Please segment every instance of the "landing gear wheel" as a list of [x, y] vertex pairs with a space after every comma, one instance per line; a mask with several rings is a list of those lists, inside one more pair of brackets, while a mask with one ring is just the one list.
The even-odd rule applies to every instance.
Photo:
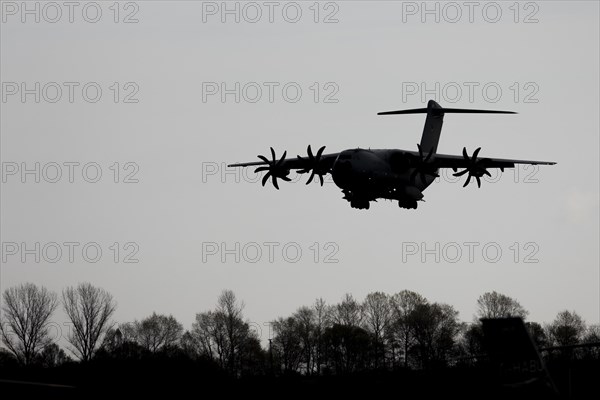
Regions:
[[398, 201], [399, 207], [407, 209], [417, 209], [417, 201], [413, 200], [400, 200]]
[[368, 200], [354, 199], [350, 202], [352, 208], [361, 209], [369, 209], [370, 207], [370, 203]]
[[348, 190], [343, 190], [344, 196], [343, 198], [350, 202], [350, 204], [352, 208], [361, 209], [369, 209], [370, 207], [370, 201], [364, 198], [358, 197]]

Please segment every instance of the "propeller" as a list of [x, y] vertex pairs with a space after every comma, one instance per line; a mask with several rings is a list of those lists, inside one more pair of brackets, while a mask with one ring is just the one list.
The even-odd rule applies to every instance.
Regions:
[[481, 159], [477, 159], [481, 147], [476, 149], [470, 158], [467, 152], [466, 147], [464, 147], [462, 153], [464, 158], [467, 162], [467, 167], [462, 171], [452, 174], [457, 177], [458, 177], [468, 173], [467, 179], [463, 186], [466, 187], [470, 183], [471, 177], [475, 177], [479, 188], [481, 187], [481, 178], [484, 174], [491, 177], [491, 175], [484, 165], [490, 160], [487, 158]]
[[434, 162], [429, 162], [433, 154], [433, 147], [430, 151], [425, 157], [421, 147], [419, 143], [417, 145], [419, 152], [419, 157], [417, 162], [416, 160], [415, 170], [411, 174], [410, 178], [412, 183], [414, 184], [416, 176], [419, 175], [422, 181], [425, 182], [427, 175], [431, 176], [435, 178], [440, 177], [436, 171], [437, 169], [433, 163]]
[[318, 150], [316, 155], [313, 155], [312, 150], [310, 145], [308, 145], [307, 150], [308, 155], [308, 159], [300, 157], [299, 155], [296, 157], [306, 165], [306, 167], [297, 171], [297, 173], [302, 174], [312, 172], [306, 184], [310, 184], [315, 176], [318, 175], [320, 180], [321, 186], [323, 186], [324, 182], [323, 176], [329, 172], [329, 168], [328, 168], [321, 163], [321, 157], [324, 150], [326, 146], [323, 146]]
[[278, 178], [288, 182], [292, 180], [286, 176], [290, 175], [289, 174], [289, 169], [282, 168], [282, 165], [286, 157], [287, 151], [284, 152], [281, 159], [277, 160], [274, 149], [271, 147], [270, 149], [272, 157], [272, 161], [268, 160], [265, 156], [259, 155], [257, 157], [269, 165], [267, 166], [262, 166], [255, 169], [255, 173], [266, 171], [268, 172], [265, 175], [262, 180], [262, 185], [265, 186], [267, 180], [271, 177], [274, 187], [279, 191], [279, 187], [277, 181]]

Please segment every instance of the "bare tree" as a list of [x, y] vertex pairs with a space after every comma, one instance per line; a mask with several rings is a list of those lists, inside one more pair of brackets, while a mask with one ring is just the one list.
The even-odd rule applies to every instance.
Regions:
[[394, 295], [393, 295], [390, 301], [393, 314], [393, 336], [402, 349], [405, 369], [408, 365], [408, 356], [409, 350], [415, 342], [415, 334], [414, 327], [411, 322], [411, 317], [417, 308], [428, 303], [427, 299], [419, 294], [408, 290], [404, 290]]
[[560, 346], [565, 346], [579, 343], [586, 330], [586, 325], [582, 318], [575, 312], [571, 312], [564, 310], [558, 314], [554, 321], [549, 325], [547, 327], [548, 336], [551, 340], [553, 344]]
[[48, 321], [58, 305], [56, 294], [49, 291], [43, 287], [39, 287], [31, 283], [26, 283], [5, 290], [3, 294], [2, 318], [0, 322], [0, 332], [2, 336], [2, 341], [15, 356], [19, 362], [27, 365], [32, 363], [41, 349], [50, 344]]
[[360, 326], [362, 321], [363, 315], [362, 307], [354, 298], [350, 293], [346, 293], [341, 302], [330, 309], [330, 318], [333, 323], [341, 325], [352, 326]]
[[242, 312], [245, 304], [238, 301], [234, 293], [230, 290], [224, 290], [218, 298], [216, 310], [197, 314], [190, 333], [193, 343], [199, 350], [200, 355], [206, 356], [218, 362], [220, 366], [234, 375], [242, 372], [242, 363], [245, 353], [253, 351], [252, 341], [258, 340], [255, 334], [251, 331], [248, 323], [244, 322]]
[[226, 358], [227, 336], [223, 316], [212, 311], [197, 314], [195, 322], [192, 325], [191, 335], [199, 348], [200, 354], [217, 361], [221, 367], [225, 368]]
[[244, 306], [244, 302], [238, 302], [234, 292], [230, 290], [224, 290], [218, 298], [216, 313], [218, 318], [223, 318], [224, 325], [227, 341], [227, 364], [230, 372], [235, 372], [236, 364], [236, 355], [240, 350], [247, 335], [249, 329], [248, 324], [244, 323], [242, 317], [242, 313]]
[[159, 349], [172, 346], [176, 344], [180, 340], [183, 333], [183, 326], [171, 315], [159, 315], [155, 313], [139, 322], [137, 320], [134, 324], [135, 334], [138, 343], [143, 347], [153, 352], [157, 352]]
[[[595, 343], [600, 343], [600, 325], [596, 324], [589, 326], [586, 331], [581, 341], [588, 344]], [[600, 346], [591, 346], [583, 349], [584, 355], [590, 358], [600, 359]]]
[[518, 301], [508, 296], [493, 291], [485, 293], [478, 298], [477, 303], [477, 314], [478, 318], [495, 318], [520, 317], [524, 319], [528, 315], [528, 311], [523, 308]]
[[323, 360], [323, 350], [324, 345], [323, 340], [323, 335], [327, 327], [329, 327], [328, 315], [328, 308], [325, 302], [321, 297], [315, 301], [313, 308], [314, 312], [314, 361], [317, 374], [320, 374]]
[[293, 317], [286, 318], [279, 318], [272, 323], [273, 333], [273, 347], [277, 354], [284, 372], [294, 372], [298, 371], [302, 355], [302, 339], [299, 333], [298, 321]]
[[83, 361], [89, 361], [92, 357], [103, 336], [112, 326], [110, 319], [116, 308], [116, 304], [113, 299], [112, 295], [100, 288], [95, 287], [88, 283], [82, 283], [75, 287], [70, 287], [64, 290], [62, 294], [64, 309], [73, 326], [71, 332], [67, 335], [67, 339], [72, 346], [71, 350], [73, 354]]
[[435, 365], [442, 365], [446, 363], [449, 355], [455, 346], [456, 339], [462, 327], [458, 321], [458, 312], [452, 306], [445, 304], [434, 303], [420, 305], [411, 313], [410, 320], [411, 324], [414, 328], [415, 337], [420, 358], [421, 366], [425, 368]]
[[379, 368], [379, 361], [381, 355], [385, 356], [385, 346], [384, 339], [387, 328], [388, 329], [391, 319], [391, 311], [389, 298], [385, 293], [379, 292], [375, 292], [367, 295], [362, 307], [364, 311], [364, 323], [368, 331], [372, 333], [374, 338], [375, 368]]
[[300, 336], [302, 343], [302, 350], [305, 366], [306, 374], [309, 375], [312, 370], [311, 362], [313, 361], [314, 343], [315, 313], [314, 309], [307, 307], [300, 307], [292, 317], [296, 320], [298, 333]]
[[43, 349], [37, 357], [38, 361], [42, 366], [47, 368], [59, 366], [71, 360], [60, 347], [55, 343], [51, 343], [43, 348]]

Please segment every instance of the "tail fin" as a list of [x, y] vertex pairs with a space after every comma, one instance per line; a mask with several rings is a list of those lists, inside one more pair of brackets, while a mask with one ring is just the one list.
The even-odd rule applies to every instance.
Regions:
[[558, 394], [543, 360], [524, 323], [521, 318], [498, 318], [496, 319], [482, 319], [484, 338], [484, 343], [491, 361], [495, 364], [499, 379], [504, 389], [508, 389], [512, 394], [523, 393], [530, 393], [545, 394], [545, 397]]
[[433, 100], [429, 100], [427, 108], [412, 109], [393, 111], [381, 112], [377, 115], [396, 115], [409, 114], [426, 113], [427, 115], [422, 136], [420, 145], [426, 155], [431, 151], [436, 152], [442, 128], [444, 114], [449, 113], [472, 113], [477, 114], [481, 113], [498, 114], [516, 114], [515, 112], [509, 111], [470, 109], [442, 108], [438, 103]]

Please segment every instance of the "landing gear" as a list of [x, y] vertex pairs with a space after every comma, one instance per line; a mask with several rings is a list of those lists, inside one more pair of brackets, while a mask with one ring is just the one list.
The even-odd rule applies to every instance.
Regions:
[[370, 208], [370, 204], [368, 200], [359, 200], [355, 199], [350, 202], [352, 208], [363, 209], [368, 209]]
[[403, 199], [398, 201], [399, 207], [407, 209], [417, 209], [417, 202], [416, 200], [408, 199]]
[[343, 198], [350, 202], [350, 204], [352, 208], [361, 209], [369, 209], [370, 207], [370, 201], [367, 199], [363, 197], [359, 197], [353, 194], [351, 191], [347, 190], [343, 190], [344, 196]]

